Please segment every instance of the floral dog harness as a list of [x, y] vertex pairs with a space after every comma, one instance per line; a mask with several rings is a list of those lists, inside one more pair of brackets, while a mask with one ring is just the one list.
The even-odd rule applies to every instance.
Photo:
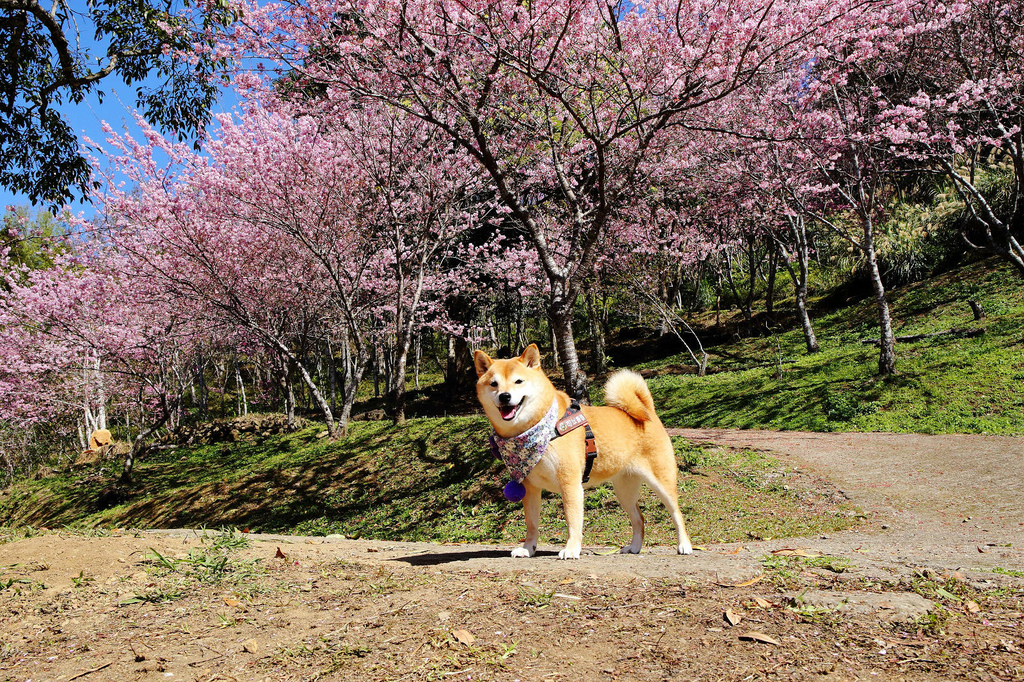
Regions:
[[491, 446], [493, 454], [504, 462], [513, 480], [520, 483], [526, 478], [545, 453], [550, 442], [556, 435], [555, 426], [558, 421], [558, 411], [557, 400], [555, 400], [546, 414], [537, 424], [519, 435], [509, 438], [502, 438], [495, 433], [491, 434]]
[[597, 454], [594, 435], [577, 401], [573, 400], [562, 419], [558, 418], [557, 398], [547, 413], [539, 422], [530, 429], [512, 438], [503, 438], [492, 432], [490, 439], [492, 454], [503, 461], [509, 470], [512, 480], [504, 487], [504, 494], [507, 499], [514, 502], [522, 499], [525, 495], [525, 488], [522, 483], [546, 452], [551, 440], [567, 433], [581, 426], [585, 427], [586, 461], [582, 482], [588, 482], [593, 464]]

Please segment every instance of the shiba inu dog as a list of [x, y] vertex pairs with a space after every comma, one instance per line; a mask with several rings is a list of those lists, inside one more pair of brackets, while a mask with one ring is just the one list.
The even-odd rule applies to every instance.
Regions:
[[496, 361], [480, 350], [473, 355], [478, 378], [477, 396], [495, 432], [491, 442], [510, 468], [514, 481], [521, 477], [527, 534], [523, 545], [512, 552], [512, 557], [532, 557], [537, 549], [542, 489], [561, 493], [569, 537], [559, 559], [578, 559], [581, 553], [585, 487], [594, 487], [611, 481], [618, 501], [631, 520], [632, 542], [620, 549], [620, 553], [640, 553], [644, 541], [644, 520], [637, 503], [642, 482], [648, 484], [670, 512], [677, 532], [677, 552], [691, 555], [692, 549], [678, 505], [677, 465], [672, 444], [656, 413], [651, 394], [641, 375], [622, 369], [609, 377], [606, 387], [606, 406], [582, 406], [582, 414], [591, 427], [597, 454], [585, 483], [587, 431], [579, 427], [557, 437], [556, 422], [583, 422], [579, 416], [562, 419], [572, 402], [568, 395], [557, 390], [541, 369], [539, 348], [532, 344], [517, 358]]

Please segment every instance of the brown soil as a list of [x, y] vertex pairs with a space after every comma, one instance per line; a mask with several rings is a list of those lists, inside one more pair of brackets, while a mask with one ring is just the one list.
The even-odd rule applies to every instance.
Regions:
[[579, 562], [559, 562], [551, 546], [531, 560], [512, 560], [506, 547], [352, 541], [343, 539], [248, 536], [245, 548], [194, 531], [118, 532], [102, 538], [49, 532], [0, 543], [0, 680], [220, 680], [409, 679], [497, 680], [1024, 679], [1024, 552], [1024, 513], [1019, 506], [1024, 440], [973, 436], [935, 437], [887, 435], [685, 431], [687, 437], [736, 447], [764, 449], [840, 487], [870, 518], [858, 529], [823, 538], [713, 545], [684, 558], [658, 546], [639, 556], [623, 556], [592, 547]]

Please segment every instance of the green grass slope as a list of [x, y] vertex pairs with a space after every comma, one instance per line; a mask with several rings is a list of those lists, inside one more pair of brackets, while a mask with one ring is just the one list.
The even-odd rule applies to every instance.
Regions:
[[[822, 352], [808, 356], [800, 329], [789, 330], [774, 336], [746, 339], [712, 349], [712, 366], [734, 370], [701, 377], [690, 375], [660, 375], [648, 381], [665, 424], [680, 427], [760, 428], [787, 430], [841, 430], [940, 433], [1024, 434], [1024, 282], [1009, 267], [990, 259], [890, 293], [890, 304], [896, 335], [917, 335], [952, 329], [984, 329], [980, 337], [944, 336], [897, 344], [897, 375], [882, 381], [877, 375], [878, 348], [861, 343], [861, 339], [878, 337], [876, 307], [872, 298], [813, 319]], [[966, 299], [973, 299], [982, 304], [987, 317], [975, 322]], [[683, 355], [651, 363], [651, 367], [688, 362], [688, 356]]]
[[[412, 420], [398, 427], [388, 422], [355, 422], [350, 437], [333, 442], [316, 437], [322, 427], [312, 426], [292, 434], [174, 450], [138, 462], [133, 488], [112, 487], [109, 477], [86, 471], [67, 471], [41, 480], [19, 482], [0, 497], [0, 525], [46, 527], [233, 527], [255, 531], [318, 535], [337, 534], [381, 539], [518, 543], [526, 532], [521, 504], [504, 501], [501, 491], [506, 479], [503, 465], [491, 458], [487, 437], [490, 428], [483, 417]], [[802, 484], [800, 477], [765, 455], [698, 448], [676, 439], [681, 476], [681, 505], [695, 543], [811, 534], [842, 529], [856, 522], [857, 514], [830, 491]], [[629, 542], [629, 523], [609, 488], [602, 487], [587, 494], [585, 543], [615, 546]], [[647, 493], [640, 503], [648, 520], [648, 543], [674, 544], [674, 530], [659, 501]], [[544, 499], [541, 542], [564, 543], [565, 529], [559, 497]]]

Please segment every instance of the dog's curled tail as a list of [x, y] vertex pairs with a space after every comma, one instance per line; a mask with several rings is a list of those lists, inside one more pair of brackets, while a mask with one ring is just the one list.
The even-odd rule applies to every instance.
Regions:
[[638, 421], [645, 422], [654, 420], [656, 416], [653, 398], [643, 377], [637, 373], [626, 369], [617, 371], [607, 379], [605, 400], [606, 404], [622, 410]]

